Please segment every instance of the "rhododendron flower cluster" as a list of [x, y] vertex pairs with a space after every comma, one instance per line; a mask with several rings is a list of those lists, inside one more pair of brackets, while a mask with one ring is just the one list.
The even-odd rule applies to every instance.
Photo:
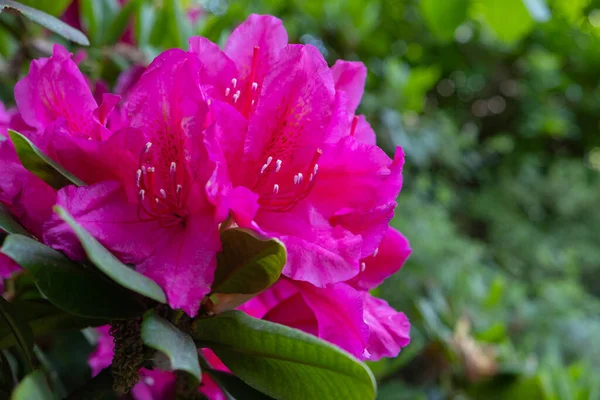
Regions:
[[[398, 147], [392, 159], [375, 144], [375, 134], [364, 117], [356, 114], [368, 72], [361, 62], [338, 61], [330, 67], [317, 49], [310, 45], [288, 44], [288, 36], [280, 20], [270, 16], [252, 15], [231, 34], [223, 50], [204, 37], [191, 37], [189, 50], [170, 49], [155, 58], [123, 97], [106, 92], [98, 103], [87, 81], [66, 49], [56, 44], [51, 57], [33, 61], [28, 74], [14, 87], [17, 110], [3, 111], [3, 136], [7, 127], [19, 131], [49, 157], [85, 183], [55, 189], [22, 166], [9, 139], [0, 142], [0, 201], [37, 239], [77, 261], [87, 258], [71, 227], [51, 209], [56, 204], [69, 212], [78, 223], [120, 260], [157, 283], [164, 290], [170, 308], [183, 310], [190, 318], [211, 311], [209, 300], [221, 245], [220, 232], [240, 226], [262, 237], [279, 239], [288, 252], [280, 281], [240, 306], [249, 315], [302, 330], [334, 344], [365, 361], [394, 356], [409, 343], [409, 322], [405, 316], [368, 292], [401, 268], [411, 251], [408, 241], [389, 225], [402, 184], [403, 151]], [[90, 360], [95, 373], [110, 364], [113, 350], [103, 344]], [[146, 370], [133, 395], [170, 377]], [[18, 268], [6, 258], [0, 258], [0, 277], [6, 277]], [[220, 391], [204, 391], [212, 398], [219, 398]]]

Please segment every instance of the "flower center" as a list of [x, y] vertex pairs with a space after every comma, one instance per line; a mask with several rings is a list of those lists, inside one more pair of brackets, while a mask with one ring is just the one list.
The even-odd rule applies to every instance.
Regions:
[[259, 173], [259, 177], [253, 189], [255, 193], [259, 194], [259, 203], [265, 210], [279, 212], [288, 211], [292, 208], [308, 195], [314, 186], [316, 179], [319, 166], [317, 162], [322, 153], [322, 149], [317, 149], [312, 159], [309, 164], [302, 168], [298, 168], [292, 165], [286, 166], [281, 159], [274, 160], [273, 156], [269, 156], [261, 167]]
[[187, 215], [186, 202], [187, 190], [186, 192], [188, 178], [184, 163], [160, 157], [165, 151], [153, 151], [153, 144], [149, 141], [142, 151], [136, 173], [136, 184], [139, 190], [138, 195], [138, 217], [142, 220], [158, 220], [162, 227], [173, 226], [185, 221]]
[[237, 77], [232, 78], [231, 82], [231, 86], [225, 89], [225, 96], [232, 105], [246, 117], [248, 116], [259, 96], [257, 77], [259, 50], [259, 46], [255, 46], [253, 50], [253, 56], [250, 74], [244, 81], [240, 82]]

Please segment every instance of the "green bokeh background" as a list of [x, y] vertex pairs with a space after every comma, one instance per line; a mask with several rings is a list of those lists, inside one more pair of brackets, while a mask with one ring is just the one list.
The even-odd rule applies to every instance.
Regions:
[[[81, 68], [96, 81], [114, 85], [117, 75], [135, 62], [149, 60], [166, 47], [186, 47], [186, 37], [194, 33], [222, 43], [232, 29], [250, 13], [268, 13], [282, 18], [293, 42], [315, 44], [331, 64], [338, 58], [363, 61], [369, 69], [366, 91], [359, 112], [365, 114], [378, 134], [378, 144], [391, 154], [396, 146], [403, 146], [406, 157], [404, 184], [393, 224], [410, 239], [414, 253], [399, 274], [392, 277], [375, 292], [410, 317], [412, 342], [397, 359], [370, 364], [380, 383], [379, 399], [599, 399], [600, 391], [600, 283], [600, 2], [585, 0], [365, 0], [171, 1], [132, 0], [128, 9], [120, 8], [116, 0], [81, 1], [81, 24], [93, 43]], [[52, 41], [62, 41], [27, 22], [19, 38], [11, 29], [19, 26], [10, 14], [0, 16], [0, 97], [10, 105], [15, 79], [26, 71], [29, 58], [46, 54]], [[74, 369], [75, 358], [61, 340], [53, 347], [49, 341], [49, 358], [68, 382], [81, 380], [80, 374], [70, 375], [70, 370], [84, 371], [85, 355], [79, 354], [80, 370]], [[29, 2], [59, 15], [69, 3], [37, 0]], [[133, 24], [132, 33], [138, 48], [117, 43], [128, 21]], [[187, 22], [185, 9], [200, 5], [203, 11], [196, 23]]]

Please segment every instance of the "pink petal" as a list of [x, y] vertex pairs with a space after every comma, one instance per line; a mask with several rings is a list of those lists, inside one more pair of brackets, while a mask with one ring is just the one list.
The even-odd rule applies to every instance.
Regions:
[[2, 296], [4, 289], [3, 283], [5, 279], [9, 279], [17, 272], [21, 270], [20, 266], [15, 263], [12, 259], [1, 253], [0, 254], [0, 297]]
[[395, 201], [368, 209], [357, 210], [353, 209], [342, 209], [335, 213], [329, 220], [333, 226], [340, 226], [355, 235], [360, 235], [362, 239], [361, 250], [361, 258], [368, 257], [376, 250], [388, 229], [389, 223], [393, 217], [395, 207], [397, 205]]
[[299, 292], [278, 304], [267, 313], [263, 318], [263, 319], [298, 329], [315, 336], [319, 337], [319, 324], [313, 310], [306, 302], [302, 294]]
[[220, 250], [220, 240], [217, 225], [211, 216], [193, 215], [187, 218], [184, 229], [172, 230], [166, 233], [161, 242], [157, 244], [157, 249], [151, 256], [136, 267], [137, 270], [156, 281], [165, 291], [169, 304], [173, 308], [180, 308], [193, 318], [197, 314], [202, 298], [210, 292], [216, 266], [216, 252]]
[[157, 369], [150, 370], [145, 368], [140, 370], [140, 381], [131, 389], [131, 395], [134, 400], [158, 400], [171, 399], [175, 397], [176, 383], [176, 377], [174, 373], [169, 371], [164, 371]]
[[[102, 125], [106, 125], [110, 114], [121, 99], [121, 96], [113, 94], [108, 93], [104, 93], [102, 99], [102, 104], [95, 110], [93, 114], [95, 119]], [[106, 138], [101, 139], [107, 139]]]
[[324, 289], [317, 288], [307, 283], [299, 283], [300, 292], [308, 306], [313, 310], [318, 324], [318, 337], [328, 341], [340, 347], [361, 359], [368, 358], [369, 354], [366, 350], [369, 334], [369, 330], [363, 319], [363, 306], [360, 293], [343, 283], [337, 284]]
[[56, 192], [42, 180], [25, 169], [18, 161], [11, 142], [7, 141], [0, 141], [0, 203], [6, 205], [20, 223], [37, 237], [41, 237], [43, 224], [51, 215], [56, 196]]
[[88, 364], [91, 368], [93, 377], [99, 374], [104, 369], [111, 365], [114, 353], [114, 342], [113, 337], [109, 334], [110, 326], [108, 325], [96, 328], [95, 330], [98, 335], [98, 341], [96, 347], [88, 358]]
[[[211, 98], [224, 101], [235, 93], [235, 88], [231, 87], [231, 80], [238, 75], [236, 66], [232, 60], [215, 44], [209, 40], [203, 37], [193, 37], [189, 39], [190, 48], [190, 52], [196, 55], [200, 62], [200, 68], [198, 72], [200, 82], [203, 87], [207, 87], [207, 92]], [[228, 92], [225, 91], [229, 88]]]
[[[137, 211], [138, 205], [133, 203], [129, 203], [121, 185], [110, 181], [79, 188], [72, 186], [65, 187], [58, 192], [57, 203], [68, 211], [86, 230], [124, 262], [136, 264], [146, 259], [155, 252], [159, 243], [169, 232], [164, 229], [156, 222], [144, 222], [139, 220]], [[54, 248], [62, 251], [73, 259], [83, 259], [84, 255], [79, 242], [70, 228], [55, 213], [44, 227], [44, 242]]]
[[412, 250], [408, 241], [401, 233], [392, 228], [388, 228], [383, 239], [374, 253], [362, 261], [364, 268], [358, 275], [349, 282], [353, 287], [363, 290], [370, 290], [380, 285], [385, 279], [399, 270], [403, 265], [410, 255]]
[[348, 110], [352, 113], [355, 111], [359, 104], [363, 94], [367, 73], [367, 69], [362, 62], [354, 62], [341, 60], [337, 60], [331, 69], [335, 83], [336, 90], [346, 92], [348, 97]]
[[[353, 137], [347, 136], [335, 145], [329, 145], [324, 148], [322, 157], [319, 161], [319, 169], [316, 184], [308, 198], [324, 215], [329, 216], [344, 208], [366, 210], [394, 201], [400, 191], [402, 180], [401, 174], [403, 159], [401, 149], [393, 161], [378, 147], [360, 142]], [[344, 192], [344, 197], [338, 194]]]
[[51, 123], [59, 118], [63, 118], [67, 121], [70, 131], [76, 136], [100, 138], [101, 126], [91, 119], [92, 113], [98, 107], [85, 79], [71, 58], [71, 54], [63, 47], [55, 44], [51, 58], [32, 60], [29, 74], [19, 81], [15, 87], [15, 99], [23, 118], [26, 123], [41, 132]]
[[339, 226], [333, 227], [314, 209], [306, 205], [300, 204], [284, 214], [274, 212], [270, 213], [259, 211], [256, 221], [262, 230], [268, 235], [278, 237], [285, 244], [288, 254], [287, 263], [283, 270], [284, 275], [295, 280], [307, 281], [319, 287], [323, 287], [331, 283], [342, 282], [354, 277], [359, 271], [359, 264], [361, 241], [360, 236], [356, 236]]
[[357, 122], [354, 131], [353, 135], [357, 140], [366, 144], [372, 145], [376, 145], [376, 137], [375, 133], [366, 119], [364, 115], [358, 115], [357, 118]]
[[260, 167], [269, 156], [282, 160], [284, 166], [292, 175], [305, 169], [310, 163], [318, 147], [322, 144], [326, 134], [326, 128], [333, 112], [334, 90], [331, 74], [323, 57], [314, 46], [288, 45], [281, 53], [279, 62], [274, 66], [265, 79], [261, 97], [249, 125], [245, 146], [246, 160], [254, 163], [257, 168], [250, 171], [253, 175], [249, 180], [257, 180]]
[[364, 303], [364, 320], [368, 326], [370, 331], [367, 349], [371, 356], [369, 359], [375, 361], [383, 357], [396, 357], [402, 348], [406, 346], [410, 343], [410, 324], [405, 314], [398, 312], [393, 309], [383, 300], [370, 296], [367, 292], [362, 292], [362, 296]]
[[259, 87], [262, 87], [262, 81], [269, 70], [275, 62], [281, 50], [287, 45], [288, 39], [287, 33], [280, 19], [268, 15], [263, 15], [251, 14], [244, 22], [235, 29], [229, 37], [225, 47], [225, 54], [236, 63], [239, 75], [230, 78], [236, 78], [240, 81], [245, 81], [251, 75], [255, 47], [258, 47], [258, 58], [254, 77], [254, 81], [258, 83]]

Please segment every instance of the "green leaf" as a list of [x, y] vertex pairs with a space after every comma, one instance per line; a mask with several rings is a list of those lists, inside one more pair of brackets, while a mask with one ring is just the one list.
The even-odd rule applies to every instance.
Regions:
[[[33, 335], [36, 337], [59, 331], [72, 330], [80, 330], [90, 326], [93, 327], [103, 325], [109, 322], [107, 319], [95, 319], [80, 317], [66, 312], [46, 301], [20, 301], [11, 303], [12, 308], [22, 321], [30, 326]], [[0, 327], [0, 348], [6, 348], [17, 343], [8, 326], [4, 325]]]
[[90, 44], [85, 34], [54, 17], [43, 12], [11, 0], [0, 0], [0, 12], [8, 9], [17, 11], [32, 21], [37, 23], [65, 38], [83, 46], [87, 46]]
[[156, 301], [162, 303], [166, 303], [166, 295], [159, 285], [150, 279], [122, 263], [79, 224], [75, 220], [66, 210], [59, 206], [55, 206], [54, 209], [61, 219], [65, 221], [73, 230], [79, 240], [91, 262], [109, 277], [122, 286]]
[[50, 389], [42, 371], [36, 370], [25, 377], [19, 384], [14, 391], [11, 397], [11, 400], [56, 400]]
[[198, 358], [198, 351], [192, 338], [164, 319], [159, 317], [153, 312], [148, 312], [144, 317], [141, 329], [141, 337], [145, 345], [149, 347], [162, 352], [169, 358], [172, 370], [186, 371], [201, 382], [201, 371]]
[[125, 31], [128, 25], [132, 15], [139, 9], [142, 0], [131, 0], [124, 4], [116, 16], [112, 20], [109, 25], [106, 33], [106, 37], [103, 44], [109, 44], [109, 45], [117, 43], [120, 39]]
[[18, 132], [9, 129], [8, 132], [11, 140], [16, 150], [19, 159], [25, 168], [37, 176], [52, 187], [58, 189], [73, 184], [77, 186], [86, 186], [83, 182], [59, 165], [46, 155], [28, 139]]
[[285, 326], [253, 318], [240, 311], [229, 311], [216, 316], [196, 319], [193, 324], [194, 336], [200, 346], [211, 348], [231, 371], [250, 386], [272, 397], [279, 399], [355, 399], [366, 400], [375, 398], [376, 390], [374, 378], [367, 367], [349, 354], [338, 348], [313, 336]]
[[269, 400], [273, 398], [258, 391], [244, 383], [241, 379], [232, 374], [212, 369], [205, 370], [221, 389], [226, 391], [228, 393], [235, 399], [244, 400]]
[[421, 0], [419, 4], [425, 22], [430, 31], [441, 41], [449, 41], [453, 40], [456, 28], [466, 20], [469, 4], [469, 0]]
[[10, 234], [18, 234], [27, 235], [29, 234], [14, 218], [8, 209], [0, 202], [0, 230]]
[[3, 323], [2, 325], [13, 337], [16, 343], [18, 350], [30, 371], [34, 370], [31, 363], [33, 356], [33, 347], [35, 343], [35, 339], [31, 327], [23, 320], [21, 316], [14, 308], [11, 303], [7, 302], [4, 298], [0, 297], [0, 319]]
[[32, 274], [39, 290], [45, 296], [56, 306], [75, 315], [93, 318], [110, 318], [117, 319], [134, 317], [142, 314], [146, 309], [134, 293], [127, 291], [106, 278], [100, 273], [72, 262], [58, 252], [28, 237], [20, 235], [11, 235], [6, 238], [0, 251], [12, 259]]
[[533, 27], [534, 22], [529, 12], [525, 6], [522, 0], [483, 0], [481, 3], [481, 12], [484, 19], [500, 40], [507, 43], [511, 43], [519, 40], [529, 33]]
[[54, 0], [50, 1], [46, 0], [21, 0], [20, 3], [33, 8], [37, 10], [42, 11], [53, 16], [58, 16], [63, 14], [67, 7], [71, 2], [71, 0]]
[[167, 20], [167, 27], [170, 40], [169, 42], [175, 46], [186, 50], [188, 46], [188, 40], [192, 35], [192, 30], [189, 21], [183, 9], [181, 0], [173, 0], [162, 3], [164, 4], [164, 14]]
[[286, 262], [286, 250], [283, 244], [277, 239], [262, 239], [249, 230], [236, 228], [227, 230], [221, 233], [222, 251], [217, 254], [217, 267], [212, 288], [213, 293], [222, 293], [255, 294], [269, 287], [277, 281]]
[[119, 12], [120, 7], [117, 0], [79, 0], [80, 13], [80, 17], [82, 24], [90, 35], [92, 43], [97, 45], [105, 43], [105, 38], [108, 32], [109, 26]]

